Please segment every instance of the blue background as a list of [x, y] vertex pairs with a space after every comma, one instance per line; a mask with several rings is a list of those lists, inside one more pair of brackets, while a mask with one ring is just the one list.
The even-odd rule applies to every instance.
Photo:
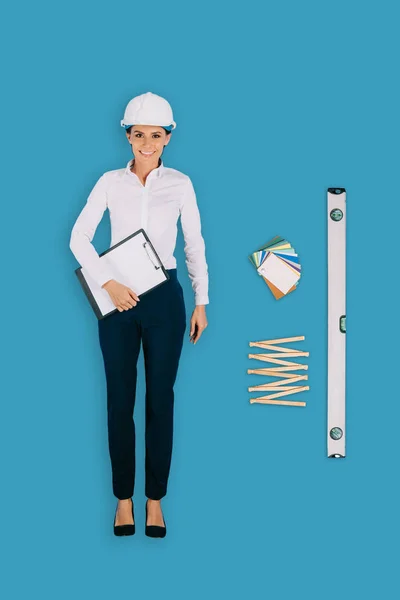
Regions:
[[[0, 592], [6, 598], [89, 598], [254, 599], [396, 598], [398, 590], [394, 569], [398, 544], [398, 421], [400, 413], [397, 353], [399, 331], [396, 258], [399, 211], [398, 161], [399, 157], [398, 15], [395, 2], [309, 1], [222, 3], [87, 1], [21, 3], [4, 9], [1, 41], [3, 61], [1, 126], [2, 138], [2, 347], [3, 353], [1, 440], [2, 463], [1, 544], [6, 554]], [[70, 230], [97, 178], [106, 170], [124, 167], [132, 155], [119, 123], [129, 98], [149, 90], [168, 98], [178, 126], [163, 156], [165, 164], [187, 173], [194, 183], [200, 208], [210, 274], [209, 326], [196, 347], [186, 337], [176, 388], [174, 451], [168, 494], [162, 504], [169, 531], [164, 541], [144, 537], [144, 380], [142, 355], [136, 408], [138, 472], [135, 491], [136, 537], [119, 539], [112, 534], [114, 507], [106, 436], [105, 381], [95, 319], [73, 272], [78, 265], [69, 249]], [[336, 461], [326, 459], [327, 301], [326, 190], [330, 185], [347, 188], [347, 458]], [[248, 341], [305, 334], [310, 378], [306, 409], [249, 404]], [[297, 291], [277, 303], [246, 257], [275, 235], [285, 235], [299, 252], [304, 271]], [[176, 255], [189, 318], [194, 304], [180, 234]], [[107, 213], [93, 240], [99, 253], [108, 247], [110, 233]]]

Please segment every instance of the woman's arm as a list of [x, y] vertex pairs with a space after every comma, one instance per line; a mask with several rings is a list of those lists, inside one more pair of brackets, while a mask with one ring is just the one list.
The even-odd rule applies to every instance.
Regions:
[[193, 184], [188, 176], [186, 192], [183, 198], [180, 210], [181, 218], [181, 224], [185, 242], [184, 249], [186, 257], [186, 263], [193, 290], [195, 295], [195, 305], [205, 305], [209, 303], [208, 290], [208, 267], [205, 255], [205, 245], [201, 230], [201, 220]]
[[86, 204], [79, 215], [72, 229], [70, 240], [70, 248], [79, 263], [101, 287], [113, 278], [112, 271], [105, 262], [101, 260], [92, 243], [91, 243], [98, 225], [107, 207], [106, 179], [104, 173], [96, 183], [88, 197]]

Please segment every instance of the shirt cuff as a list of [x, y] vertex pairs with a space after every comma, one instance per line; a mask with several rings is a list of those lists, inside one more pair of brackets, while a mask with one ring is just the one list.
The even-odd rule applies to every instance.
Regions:
[[107, 269], [108, 270], [102, 270], [100, 274], [96, 277], [96, 281], [99, 285], [101, 287], [107, 282], [114, 278], [114, 277], [111, 271]]
[[207, 296], [195, 296], [195, 305], [205, 305], [209, 304], [209, 297]]

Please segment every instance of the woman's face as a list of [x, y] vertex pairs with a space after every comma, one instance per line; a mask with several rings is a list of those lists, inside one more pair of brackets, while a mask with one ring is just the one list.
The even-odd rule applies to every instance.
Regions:
[[143, 165], [157, 165], [165, 145], [169, 143], [172, 134], [167, 135], [166, 131], [161, 126], [141, 125], [133, 125], [129, 133], [126, 134], [129, 142], [131, 144], [136, 163]]

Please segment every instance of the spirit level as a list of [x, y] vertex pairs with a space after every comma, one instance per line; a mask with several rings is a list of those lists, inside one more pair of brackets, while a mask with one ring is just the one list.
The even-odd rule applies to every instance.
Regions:
[[328, 223], [328, 385], [327, 450], [329, 458], [345, 458], [345, 407], [346, 321], [346, 190], [342, 188], [328, 188], [327, 197]]

